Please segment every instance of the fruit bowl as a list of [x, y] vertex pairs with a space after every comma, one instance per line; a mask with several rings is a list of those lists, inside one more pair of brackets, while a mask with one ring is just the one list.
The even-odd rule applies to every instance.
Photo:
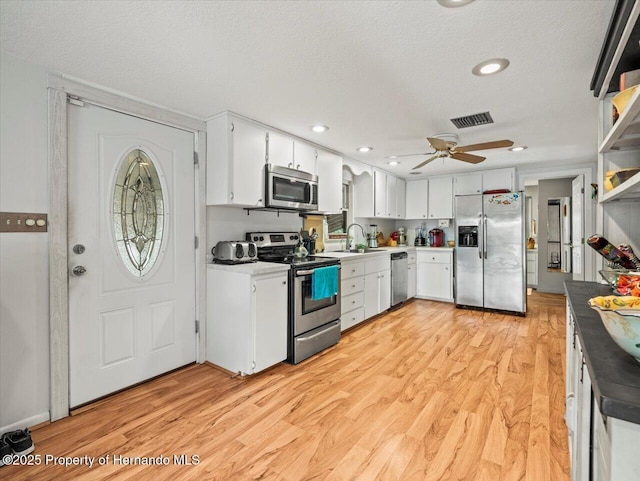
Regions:
[[640, 365], [640, 298], [632, 296], [602, 296], [589, 299], [589, 306], [597, 312], [600, 316], [605, 328], [617, 345], [632, 356]]
[[622, 296], [628, 296], [628, 295], [640, 297], [640, 272], [634, 272], [623, 270], [604, 269], [599, 271], [601, 276], [612, 288], [615, 294]]
[[627, 104], [634, 94], [636, 90], [639, 86], [637, 85], [628, 88], [619, 93], [612, 98], [612, 102], [616, 108], [619, 113], [621, 116], [627, 105]]

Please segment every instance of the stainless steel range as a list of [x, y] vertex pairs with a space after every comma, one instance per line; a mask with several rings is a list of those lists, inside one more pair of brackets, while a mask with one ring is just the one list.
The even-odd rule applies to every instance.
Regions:
[[294, 232], [254, 232], [246, 234], [246, 240], [256, 243], [259, 261], [290, 264], [288, 294], [288, 351], [287, 362], [296, 364], [340, 341], [340, 316], [341, 312], [340, 293], [340, 274], [337, 279], [337, 293], [323, 298], [313, 298], [313, 288], [314, 272], [319, 268], [331, 266], [339, 266], [340, 262], [338, 258], [331, 258], [310, 256], [299, 258], [294, 256], [294, 250], [300, 239], [299, 233]]

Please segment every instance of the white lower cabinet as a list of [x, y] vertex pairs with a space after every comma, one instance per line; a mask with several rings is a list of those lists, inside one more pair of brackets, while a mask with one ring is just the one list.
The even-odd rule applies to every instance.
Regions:
[[416, 294], [418, 298], [430, 299], [453, 302], [453, 251], [435, 252], [435, 248], [430, 250], [417, 250], [417, 279]]
[[361, 322], [365, 319], [364, 310], [364, 273], [364, 260], [341, 260], [341, 330], [343, 331]]
[[256, 373], [285, 360], [287, 356], [287, 319], [288, 275], [287, 271], [256, 275], [209, 267], [207, 274], [207, 339], [206, 360], [229, 371], [243, 375]]
[[584, 358], [583, 351], [569, 304], [567, 302], [566, 333], [566, 403], [565, 420], [568, 430], [571, 477], [571, 481], [624, 481], [640, 479], [640, 458], [637, 453], [640, 440], [640, 425], [612, 417], [603, 416], [593, 394], [591, 379]]
[[386, 310], [390, 307], [391, 299], [391, 264], [390, 255], [388, 254], [368, 259], [365, 265], [364, 288], [365, 319], [372, 317]]
[[527, 287], [537, 287], [538, 281], [537, 265], [538, 261], [538, 254], [536, 249], [527, 249]]
[[417, 292], [417, 256], [415, 252], [408, 252], [408, 275], [407, 294], [407, 298], [410, 299], [416, 296]]

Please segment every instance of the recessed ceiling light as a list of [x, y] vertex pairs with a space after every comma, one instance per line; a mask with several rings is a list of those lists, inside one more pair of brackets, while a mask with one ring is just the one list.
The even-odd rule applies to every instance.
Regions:
[[387, 163], [389, 164], [387, 165], [394, 166], [399, 165], [399, 162], [397, 161], [391, 161]]
[[329, 128], [329, 127], [325, 125], [317, 124], [312, 126], [311, 125], [311, 130], [318, 133], [324, 132], [330, 129]]
[[373, 148], [369, 146], [364, 146], [360, 147], [356, 150], [362, 153], [366, 153], [371, 151]]
[[473, 67], [472, 72], [475, 75], [480, 76], [484, 76], [494, 74], [499, 72], [507, 68], [510, 63], [508, 59], [500, 58], [495, 58], [483, 62]]
[[397, 158], [397, 155], [394, 155], [386, 157], [389, 159], [393, 159]]
[[527, 146], [516, 146], [508, 149], [510, 151], [515, 152], [519, 152], [524, 150], [527, 149]]
[[474, 0], [437, 0], [440, 5], [444, 7], [451, 8], [460, 7], [466, 5], [467, 5], [473, 1]]

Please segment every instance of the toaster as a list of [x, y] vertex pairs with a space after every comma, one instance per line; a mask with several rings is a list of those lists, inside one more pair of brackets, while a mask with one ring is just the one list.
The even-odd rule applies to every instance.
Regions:
[[246, 241], [219, 241], [212, 249], [212, 253], [214, 257], [214, 262], [224, 264], [237, 264], [257, 261], [257, 249], [255, 243]]

